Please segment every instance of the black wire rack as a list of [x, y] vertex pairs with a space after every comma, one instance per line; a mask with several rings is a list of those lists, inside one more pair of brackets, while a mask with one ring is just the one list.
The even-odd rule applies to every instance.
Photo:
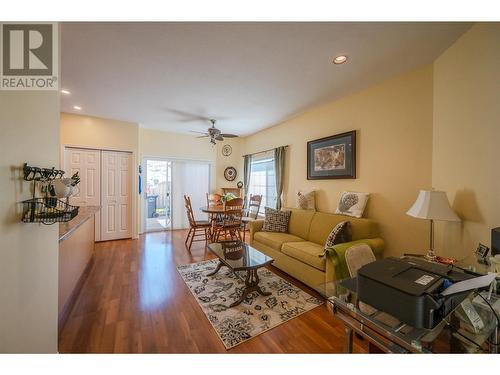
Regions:
[[79, 210], [79, 206], [73, 206], [65, 202], [54, 197], [44, 197], [42, 198], [33, 198], [22, 202], [23, 206], [23, 212], [22, 221], [26, 223], [42, 223], [48, 225], [58, 222], [67, 222], [77, 216]]
[[[77, 216], [79, 210], [79, 206], [73, 206], [66, 202], [55, 197], [49, 196], [48, 187], [53, 180], [57, 178], [61, 178], [65, 172], [54, 168], [42, 168], [30, 166], [26, 163], [23, 164], [23, 180], [33, 182], [33, 194], [32, 198], [21, 202], [23, 206], [22, 222], [29, 223], [42, 223], [48, 225], [58, 222], [67, 222]], [[46, 188], [45, 193], [46, 197], [36, 197], [37, 183], [43, 184]]]

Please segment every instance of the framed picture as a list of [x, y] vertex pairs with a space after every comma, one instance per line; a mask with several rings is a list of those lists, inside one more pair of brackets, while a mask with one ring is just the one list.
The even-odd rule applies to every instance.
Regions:
[[307, 179], [352, 179], [356, 178], [356, 130], [307, 142]]

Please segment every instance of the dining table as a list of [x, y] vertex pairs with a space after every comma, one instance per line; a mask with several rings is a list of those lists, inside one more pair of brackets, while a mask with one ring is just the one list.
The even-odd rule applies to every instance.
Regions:
[[223, 214], [228, 210], [226, 210], [224, 205], [220, 204], [222, 205], [211, 205], [200, 207], [200, 210], [205, 213], [207, 213], [211, 215]]
[[211, 222], [210, 235], [211, 242], [215, 242], [215, 235], [216, 237], [215, 228], [217, 218], [224, 214], [227, 211], [224, 205], [220, 204], [221, 205], [209, 205], [200, 207], [200, 210], [205, 213], [209, 213], [209, 221]]

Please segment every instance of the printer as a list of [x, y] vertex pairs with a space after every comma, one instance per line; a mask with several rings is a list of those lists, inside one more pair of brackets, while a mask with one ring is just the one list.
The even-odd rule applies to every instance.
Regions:
[[442, 291], [452, 284], [475, 277], [454, 267], [429, 262], [423, 259], [405, 257], [401, 258], [389, 257], [369, 263], [358, 270], [356, 287], [359, 300], [377, 309], [385, 312], [416, 328], [424, 328], [431, 329], [439, 323], [461, 303], [468, 295], [470, 291], [444, 296], [440, 295]]

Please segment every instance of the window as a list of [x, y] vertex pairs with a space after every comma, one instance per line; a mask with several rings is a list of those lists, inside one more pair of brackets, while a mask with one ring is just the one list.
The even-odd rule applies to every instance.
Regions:
[[261, 207], [267, 207], [276, 208], [276, 181], [275, 174], [274, 157], [272, 152], [263, 154], [253, 155], [251, 163], [251, 170], [249, 194], [256, 195], [262, 195]]

